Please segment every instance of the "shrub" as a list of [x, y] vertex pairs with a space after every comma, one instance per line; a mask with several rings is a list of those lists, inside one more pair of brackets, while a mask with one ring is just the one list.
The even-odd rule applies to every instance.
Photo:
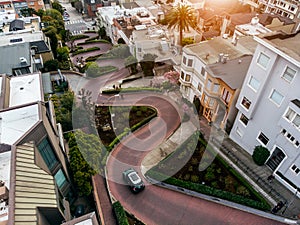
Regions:
[[254, 162], [258, 165], [260, 166], [264, 165], [264, 164], [270, 155], [270, 153], [268, 149], [262, 146], [256, 146], [253, 153], [252, 157]]
[[82, 49], [77, 51], [73, 53], [72, 52], [72, 56], [78, 55], [79, 54], [93, 51], [100, 50], [100, 48], [98, 47], [90, 47], [92, 48]]
[[116, 216], [117, 221], [119, 225], [129, 225], [128, 219], [127, 218], [126, 213], [123, 207], [118, 200], [117, 202], [113, 203], [113, 209]]
[[199, 176], [195, 175], [192, 175], [191, 178], [191, 182], [196, 183], [200, 182], [199, 181]]

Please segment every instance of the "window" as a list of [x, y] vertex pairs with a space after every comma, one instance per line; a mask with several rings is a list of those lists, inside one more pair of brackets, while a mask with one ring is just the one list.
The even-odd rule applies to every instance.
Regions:
[[294, 118], [296, 114], [296, 112], [289, 108], [285, 115], [285, 118], [290, 121], [292, 121], [293, 117]]
[[181, 71], [181, 79], [184, 79], [184, 73], [185, 72]]
[[139, 48], [137, 49], [140, 54], [142, 52], [142, 48]]
[[246, 126], [247, 126], [249, 119], [243, 114], [241, 114], [240, 121]]
[[220, 85], [216, 83], [214, 83], [213, 90], [214, 93], [218, 93], [219, 91], [219, 89]]
[[225, 87], [223, 90], [222, 97], [223, 101], [228, 104], [230, 100], [231, 96], [231, 93], [229, 91], [229, 89], [228, 91]]
[[203, 66], [201, 69], [201, 75], [205, 76], [203, 75], [205, 75], [205, 70]]
[[291, 170], [297, 174], [298, 175], [300, 171], [300, 167], [299, 169], [294, 163], [291, 168]]
[[29, 5], [34, 5], [34, 2], [30, 2]]
[[291, 82], [292, 82], [293, 78], [295, 77], [296, 71], [290, 68], [291, 67], [286, 67], [286, 68], [283, 75], [282, 76], [286, 81]]
[[193, 60], [192, 59], [188, 59], [188, 65], [187, 66], [191, 67], [193, 63]]
[[58, 161], [54, 153], [53, 149], [48, 140], [48, 138], [44, 138], [41, 142], [37, 147], [41, 155], [49, 169], [52, 170], [58, 163]]
[[184, 56], [183, 59], [183, 64], [186, 65], [187, 58]]
[[258, 81], [255, 77], [251, 76], [248, 84], [254, 91], [257, 91], [259, 89], [260, 85], [259, 79]]
[[186, 74], [185, 80], [186, 82], [190, 82], [190, 75]]
[[242, 130], [238, 127], [237, 126], [236, 131], [237, 135], [240, 137], [244, 136], [243, 135], [243, 134]]
[[279, 92], [274, 89], [271, 94], [270, 98], [273, 102], [279, 106], [281, 103], [284, 97], [284, 96], [279, 93]]
[[198, 91], [201, 92], [202, 92], [202, 86], [200, 82], [198, 84]]
[[300, 116], [298, 113], [293, 120], [292, 123], [297, 127], [299, 127], [300, 125]]
[[251, 105], [251, 101], [249, 100], [245, 97], [243, 97], [242, 102], [241, 104], [247, 109], [249, 109]]
[[209, 101], [209, 107], [213, 108], [212, 107], [214, 106], [215, 100], [211, 98]]
[[207, 82], [207, 89], [210, 90], [211, 88], [212, 82], [209, 78]]
[[259, 57], [258, 58], [257, 63], [263, 67], [264, 68], [266, 68], [269, 62], [270, 58], [266, 55], [264, 53], [260, 53]]
[[65, 176], [62, 170], [63, 169], [59, 169], [58, 171], [54, 176], [56, 183], [59, 188], [62, 188], [63, 186], [67, 181]]
[[261, 132], [260, 133], [257, 139], [262, 143], [262, 144], [267, 145], [269, 141], [269, 138], [265, 137], [267, 136]]

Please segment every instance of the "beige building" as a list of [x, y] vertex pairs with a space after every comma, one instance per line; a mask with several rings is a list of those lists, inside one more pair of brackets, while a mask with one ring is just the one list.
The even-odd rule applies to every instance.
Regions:
[[236, 42], [230, 38], [226, 38], [218, 37], [208, 41], [204, 41], [196, 44], [185, 46], [183, 50], [180, 78], [181, 90], [186, 97], [192, 102], [194, 102], [198, 111], [210, 122], [214, 122], [219, 126], [224, 129], [226, 128], [226, 123], [234, 121], [235, 113], [235, 102], [247, 70], [249, 66], [250, 59], [256, 47], [256, 43], [249, 37], [242, 37]]

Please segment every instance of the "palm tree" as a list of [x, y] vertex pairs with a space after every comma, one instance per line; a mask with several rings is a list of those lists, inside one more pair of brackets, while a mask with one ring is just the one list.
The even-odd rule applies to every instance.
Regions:
[[193, 10], [190, 6], [184, 5], [178, 5], [170, 11], [170, 13], [166, 15], [166, 20], [168, 24], [168, 28], [174, 28], [179, 30], [179, 42], [182, 47], [183, 31], [189, 31], [189, 27], [195, 28], [197, 23], [196, 22], [196, 18], [194, 8]]

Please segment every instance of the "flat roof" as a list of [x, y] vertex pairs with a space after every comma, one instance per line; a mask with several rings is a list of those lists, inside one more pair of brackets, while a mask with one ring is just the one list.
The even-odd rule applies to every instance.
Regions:
[[17, 106], [20, 105], [44, 100], [42, 98], [41, 79], [40, 75], [41, 74], [37, 73], [35, 74], [31, 74], [22, 76], [12, 77], [11, 76], [10, 85], [10, 96], [9, 107]]
[[37, 104], [32, 104], [34, 105], [24, 106], [26, 107], [12, 109], [0, 112], [0, 143], [2, 143], [12, 145], [34, 126], [39, 120], [40, 119], [39, 114], [39, 105]]
[[11, 151], [7, 151], [0, 154], [0, 180], [5, 182], [5, 185], [8, 189], [9, 191], [10, 185], [10, 180], [11, 162]]
[[[11, 45], [5, 45], [1, 46], [0, 51], [0, 60], [1, 58], [0, 65], [0, 73], [3, 73], [11, 75], [12, 73], [12, 69], [16, 68], [20, 68], [29, 67], [31, 62], [30, 51], [30, 47], [28, 42], [24, 43], [20, 43]], [[25, 61], [24, 64], [21, 60], [22, 56]]]
[[292, 34], [287, 34], [281, 31], [277, 31], [279, 32], [274, 32], [267, 34], [259, 36], [261, 38], [272, 45], [277, 49], [286, 54], [292, 58], [300, 62], [300, 50], [299, 46], [300, 40], [300, 30], [296, 33]]
[[183, 52], [192, 55], [196, 56], [202, 60], [206, 64], [212, 64], [218, 62], [219, 54], [223, 53], [224, 54], [228, 54], [229, 60], [233, 59], [238, 58], [244, 55], [253, 55], [257, 45], [257, 42], [254, 41], [252, 36], [244, 36], [240, 38], [236, 46], [232, 43], [232, 38], [228, 38], [226, 39], [221, 37], [217, 37], [210, 40], [186, 46], [183, 48]]

